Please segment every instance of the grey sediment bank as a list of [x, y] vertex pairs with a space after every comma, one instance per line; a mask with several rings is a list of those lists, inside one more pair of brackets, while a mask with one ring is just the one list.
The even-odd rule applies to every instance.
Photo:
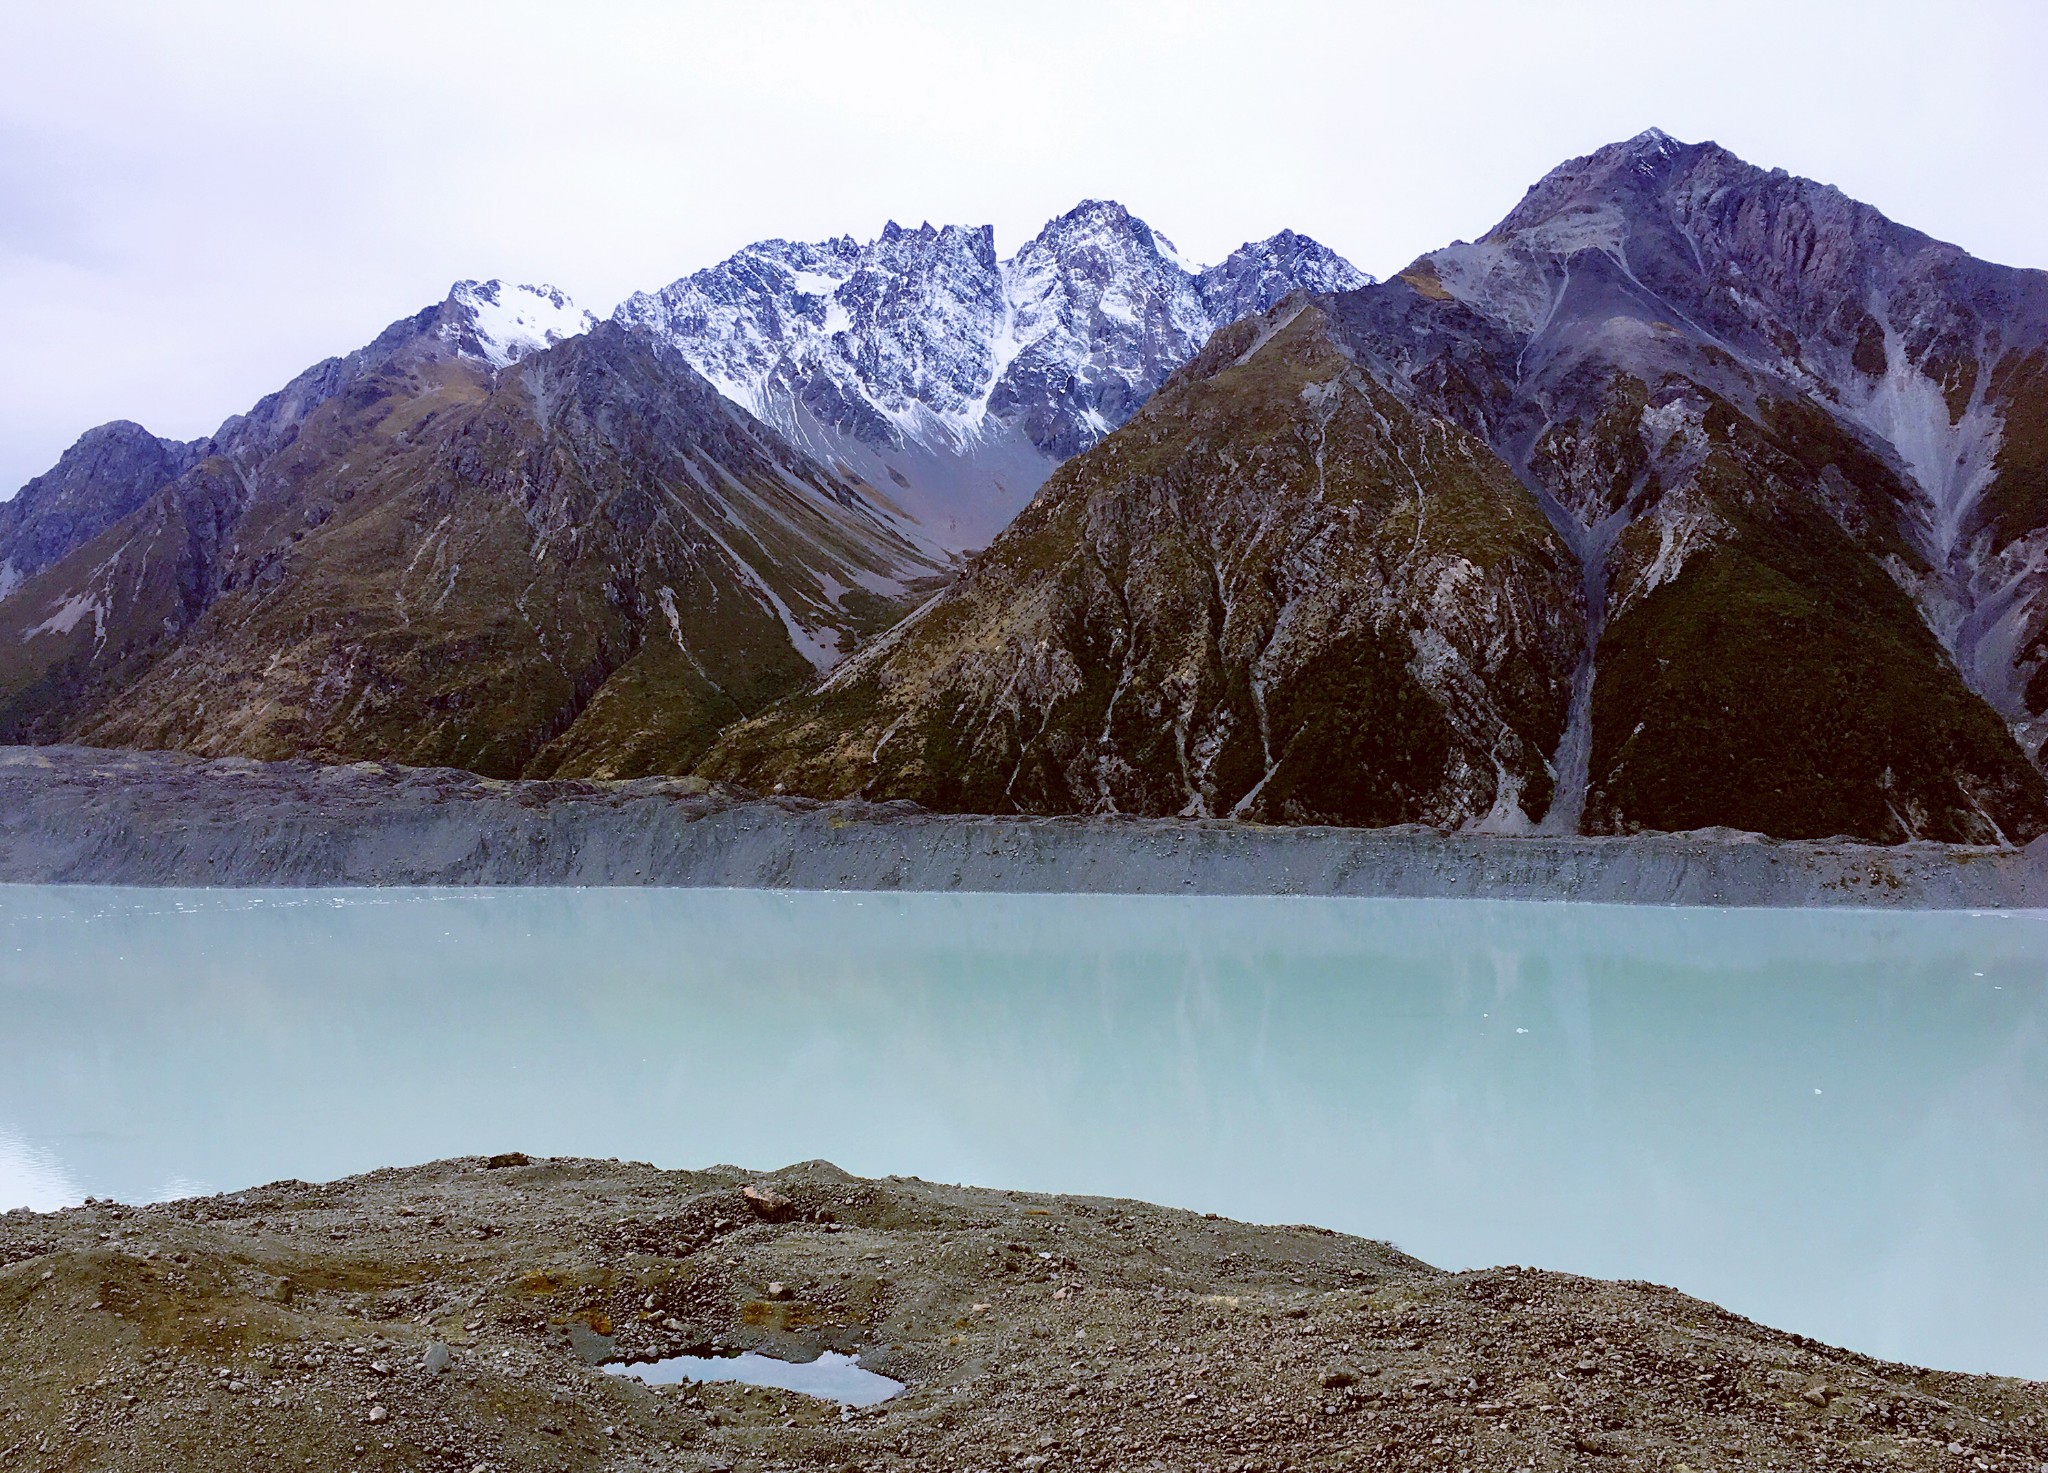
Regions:
[[692, 778], [509, 782], [452, 770], [201, 758], [183, 754], [54, 746], [0, 748], [0, 882], [184, 886], [523, 885], [644, 885], [872, 890], [1444, 897], [1756, 906], [1838, 905], [1976, 909], [2048, 907], [2048, 839], [2020, 848], [1775, 841], [1726, 831], [1605, 837], [1475, 835], [1422, 829], [1278, 828], [1223, 821], [946, 815], [907, 805], [757, 797]]

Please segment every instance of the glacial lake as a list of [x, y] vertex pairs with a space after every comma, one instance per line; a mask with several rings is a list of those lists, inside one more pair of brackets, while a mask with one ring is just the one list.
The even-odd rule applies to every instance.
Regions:
[[1669, 1283], [1767, 1323], [1875, 1355], [1946, 1368], [2048, 1377], [2048, 915], [1672, 909], [1481, 902], [561, 890], [200, 891], [0, 886], [0, 1206], [52, 1207], [88, 1195], [147, 1200], [503, 1150], [765, 1168], [822, 1157], [858, 1173], [1135, 1197], [1264, 1222], [1308, 1222], [1382, 1238], [1446, 1268], [1512, 1263]]

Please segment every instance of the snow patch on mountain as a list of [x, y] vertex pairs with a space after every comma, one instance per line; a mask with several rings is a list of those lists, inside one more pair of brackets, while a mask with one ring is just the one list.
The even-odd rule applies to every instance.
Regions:
[[448, 301], [455, 311], [442, 331], [456, 342], [458, 351], [498, 368], [506, 367], [529, 354], [589, 331], [599, 321], [593, 313], [577, 307], [565, 293], [548, 285], [510, 285], [495, 279], [483, 282], [461, 281], [452, 288]]

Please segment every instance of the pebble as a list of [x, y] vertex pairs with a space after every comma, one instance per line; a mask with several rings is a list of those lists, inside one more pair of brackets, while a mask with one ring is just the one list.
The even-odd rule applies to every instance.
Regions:
[[423, 1357], [423, 1365], [429, 1376], [438, 1376], [448, 1368], [452, 1358], [450, 1348], [443, 1342], [436, 1341], [429, 1346]]
[[388, 1419], [388, 1411], [382, 1405], [372, 1405], [368, 1415], [368, 1420], [372, 1423], [381, 1423]]
[[373, 1373], [380, 1376], [387, 1376], [391, 1374], [392, 1368], [388, 1362], [381, 1360], [371, 1362], [370, 1369]]

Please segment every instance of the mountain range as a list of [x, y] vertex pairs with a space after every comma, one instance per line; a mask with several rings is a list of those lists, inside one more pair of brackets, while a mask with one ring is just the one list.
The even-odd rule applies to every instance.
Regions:
[[889, 227], [876, 242], [763, 243], [594, 321], [550, 290], [470, 284], [190, 446], [103, 425], [0, 512], [0, 737], [442, 762], [496, 775], [699, 771], [766, 790], [911, 799], [939, 808], [1609, 833], [1722, 825], [1784, 836], [2022, 842], [2048, 828], [2048, 274], [1984, 263], [1824, 186], [1652, 131], [1554, 169], [1497, 225], [1378, 282], [1289, 231], [1198, 270], [1119, 206], [1088, 201], [1000, 261], [988, 230]]
[[[811, 680], [928, 595], [962, 547], [997, 530], [996, 500], [1029, 496], [1059, 453], [1120, 424], [1234, 300], [1261, 307], [1289, 290], [1365, 279], [1314, 242], [1286, 233], [1199, 274], [1121, 207], [1089, 202], [1050, 224], [1008, 263], [995, 263], [989, 229], [888, 229], [871, 245], [764, 243], [599, 321], [553, 288], [467, 282], [354, 353], [318, 364], [201, 442], [169, 442], [127, 422], [98, 427], [0, 509], [0, 737], [343, 759], [373, 757], [466, 767], [489, 775], [624, 775], [688, 769], [722, 727]], [[915, 393], [945, 407], [953, 432], [904, 409]], [[1002, 333], [1005, 377], [980, 334]], [[942, 394], [976, 394], [973, 414]], [[966, 301], [987, 313], [963, 326]]]
[[978, 548], [1010, 521], [1053, 469], [1119, 425], [1220, 326], [1263, 311], [1293, 290], [1339, 291], [1371, 279], [1315, 241], [1289, 231], [1241, 247], [1216, 267], [1191, 267], [1168, 241], [1114, 202], [1087, 201], [1048, 224], [1006, 261], [997, 259], [991, 228], [887, 226], [876, 241], [763, 242], [653, 294], [634, 295], [619, 307], [615, 319], [675, 348], [716, 387], [821, 461], [885, 489], [945, 551]]

